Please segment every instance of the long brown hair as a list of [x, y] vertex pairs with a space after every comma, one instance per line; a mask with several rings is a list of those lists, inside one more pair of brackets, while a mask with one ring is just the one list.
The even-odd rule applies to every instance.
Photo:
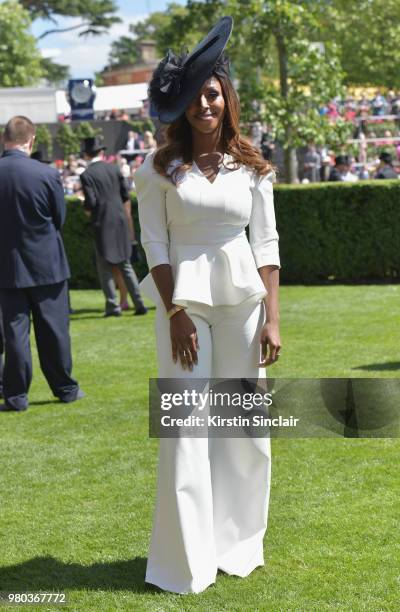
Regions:
[[[232, 156], [233, 160], [230, 169], [235, 169], [242, 165], [252, 168], [260, 176], [268, 174], [273, 168], [270, 162], [264, 160], [257, 148], [240, 135], [239, 121], [240, 115], [240, 104], [235, 90], [229, 78], [218, 75], [212, 75], [219, 80], [225, 102], [225, 110], [221, 133], [222, 143], [224, 152]], [[167, 171], [172, 161], [176, 159], [182, 159], [182, 164], [175, 169], [171, 177], [174, 183], [178, 175], [191, 168], [193, 163], [192, 144], [192, 134], [191, 127], [184, 113], [174, 122], [170, 124], [166, 130], [166, 143], [159, 147], [154, 156], [153, 165], [156, 171], [163, 176], [168, 176]]]

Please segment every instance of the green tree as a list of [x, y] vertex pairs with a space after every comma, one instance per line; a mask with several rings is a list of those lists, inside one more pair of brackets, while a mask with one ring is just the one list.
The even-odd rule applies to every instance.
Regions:
[[69, 66], [61, 64], [55, 63], [51, 58], [47, 58], [41, 57], [41, 65], [46, 81], [50, 84], [55, 86], [59, 86], [69, 78], [70, 71]]
[[192, 27], [187, 30], [188, 38], [185, 37], [186, 32], [182, 31], [179, 24], [186, 23], [185, 19], [189, 14], [188, 8], [171, 1], [165, 11], [152, 13], [145, 21], [139, 22], [133, 26], [132, 31], [133, 35], [139, 40], [151, 38], [156, 41], [160, 54], [164, 55], [165, 51], [170, 47], [174, 47], [176, 42], [182, 45], [190, 43], [193, 38], [193, 32], [199, 31], [200, 24], [195, 28]]
[[[130, 36], [122, 36], [111, 44], [111, 49], [108, 58], [108, 62], [110, 66], [123, 66], [133, 64], [139, 59], [138, 44], [139, 41]], [[128, 31], [132, 32], [133, 28], [131, 24]]]
[[99, 72], [95, 72], [94, 79], [94, 83], [96, 87], [101, 87], [105, 86], [105, 84], [103, 74], [101, 71], [97, 71]]
[[357, 6], [355, 10], [349, 10], [349, 3], [345, 0], [332, 0], [331, 6], [323, 13], [324, 35], [325, 39], [337, 41], [340, 51], [340, 58], [345, 74], [345, 82], [355, 85], [368, 85], [392, 88], [400, 88], [400, 73], [399, 69], [400, 59], [400, 0], [357, 0]]
[[146, 131], [151, 131], [154, 135], [155, 129], [154, 122], [150, 119], [139, 119], [137, 120], [129, 120], [126, 122], [130, 126], [132, 130], [138, 133], [142, 134]]
[[[179, 20], [187, 14], [187, 9], [184, 7], [175, 3], [170, 3], [164, 12], [159, 11], [152, 13], [149, 17], [142, 21], [135, 24], [131, 24], [129, 28], [130, 36], [123, 36], [112, 43], [108, 59], [108, 65], [113, 66], [118, 66], [132, 64], [139, 60], [139, 43], [143, 40], [151, 39], [156, 41], [158, 53], [162, 56], [169, 46], [174, 46], [175, 41], [180, 45], [186, 42], [181, 36], [180, 30], [176, 30]], [[189, 31], [189, 40], [193, 39], [193, 29]]]
[[63, 123], [59, 129], [56, 136], [56, 140], [63, 151], [65, 157], [71, 154], [77, 154], [81, 151], [82, 139], [93, 137], [102, 133], [101, 128], [94, 128], [88, 121], [83, 121], [73, 128], [71, 124]]
[[[336, 44], [327, 42], [323, 46], [316, 42], [319, 32], [318, 13], [305, 1], [272, 0], [265, 2], [254, 2], [254, 9], [252, 17], [254, 21], [253, 39], [249, 41], [253, 54], [262, 66], [265, 55], [264, 49], [269, 49], [272, 41], [277, 56], [279, 71], [279, 84], [271, 80], [265, 85], [263, 98], [264, 106], [263, 118], [273, 127], [279, 141], [283, 143], [285, 162], [285, 175], [287, 181], [294, 182], [296, 178], [295, 148], [309, 142], [336, 144], [345, 142], [352, 128], [350, 124], [339, 120], [333, 125], [320, 115], [319, 108], [333, 98], [344, 95], [343, 76]], [[238, 9], [244, 3], [240, 0], [236, 3]]]
[[63, 123], [58, 130], [56, 137], [56, 140], [63, 152], [65, 157], [72, 154], [77, 154], [80, 150], [80, 141], [79, 137], [73, 130], [70, 124]]
[[51, 133], [49, 129], [46, 124], [41, 124], [36, 127], [36, 134], [34, 147], [34, 151], [39, 149], [44, 149], [47, 155], [51, 157], [53, 149], [52, 138]]
[[29, 14], [16, 0], [7, 0], [0, 4], [0, 31], [1, 35], [0, 48], [0, 87], [20, 87], [36, 85], [43, 75], [40, 52], [37, 48], [35, 39], [29, 32], [31, 22]]
[[74, 132], [79, 140], [79, 142], [86, 138], [90, 138], [101, 134], [102, 132], [101, 128], [94, 128], [90, 123], [86, 121], [81, 121], [77, 126], [73, 128]]

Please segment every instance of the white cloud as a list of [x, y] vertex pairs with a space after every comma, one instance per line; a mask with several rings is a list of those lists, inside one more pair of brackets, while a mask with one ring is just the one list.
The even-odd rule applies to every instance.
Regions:
[[47, 58], [55, 58], [60, 56], [62, 52], [60, 48], [43, 48], [45, 49], [41, 49], [41, 53], [42, 57]]

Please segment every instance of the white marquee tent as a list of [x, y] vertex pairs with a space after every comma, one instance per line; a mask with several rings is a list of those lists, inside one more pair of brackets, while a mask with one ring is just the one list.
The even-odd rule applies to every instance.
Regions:
[[[99, 87], [96, 90], [96, 97], [94, 103], [94, 108], [95, 112], [105, 112], [113, 109], [120, 110], [124, 109], [129, 111], [140, 110], [143, 106], [143, 101], [147, 99], [147, 89], [148, 85], [144, 82], [139, 84], [132, 84], [115, 86]], [[70, 109], [65, 91], [56, 91], [56, 104], [58, 114], [69, 114]]]

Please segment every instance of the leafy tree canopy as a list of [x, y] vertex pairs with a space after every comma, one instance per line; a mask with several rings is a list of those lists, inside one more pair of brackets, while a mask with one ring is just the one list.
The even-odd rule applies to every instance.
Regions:
[[400, 72], [398, 67], [400, 63], [400, 0], [357, 0], [357, 5], [354, 10], [349, 8], [349, 3], [344, 0], [333, 0], [329, 12], [324, 14], [322, 22], [324, 39], [335, 40], [339, 47], [341, 63], [345, 73], [345, 82], [353, 85], [376, 86], [388, 88], [400, 88]]
[[37, 48], [35, 39], [29, 32], [31, 22], [29, 14], [16, 0], [7, 0], [0, 4], [0, 30], [1, 34], [0, 47], [0, 87], [20, 87], [36, 85], [43, 74], [40, 52]]
[[[153, 13], [145, 20], [135, 24], [131, 24], [129, 28], [130, 36], [124, 36], [120, 38], [112, 43], [108, 61], [110, 66], [119, 66], [132, 64], [139, 60], [139, 45], [141, 41], [150, 39], [155, 41], [160, 55], [163, 55], [165, 51], [169, 46], [173, 46], [174, 42], [178, 41], [181, 47], [182, 41], [179, 33], [176, 33], [174, 29], [181, 18], [185, 16], [188, 10], [185, 7], [172, 2], [164, 12], [159, 11]], [[193, 30], [191, 33], [193, 40]]]
[[70, 69], [69, 71], [69, 66], [61, 64], [54, 62], [51, 58], [47, 58], [41, 57], [41, 64], [43, 75], [47, 82], [56, 85], [60, 85], [66, 81], [69, 77]]

